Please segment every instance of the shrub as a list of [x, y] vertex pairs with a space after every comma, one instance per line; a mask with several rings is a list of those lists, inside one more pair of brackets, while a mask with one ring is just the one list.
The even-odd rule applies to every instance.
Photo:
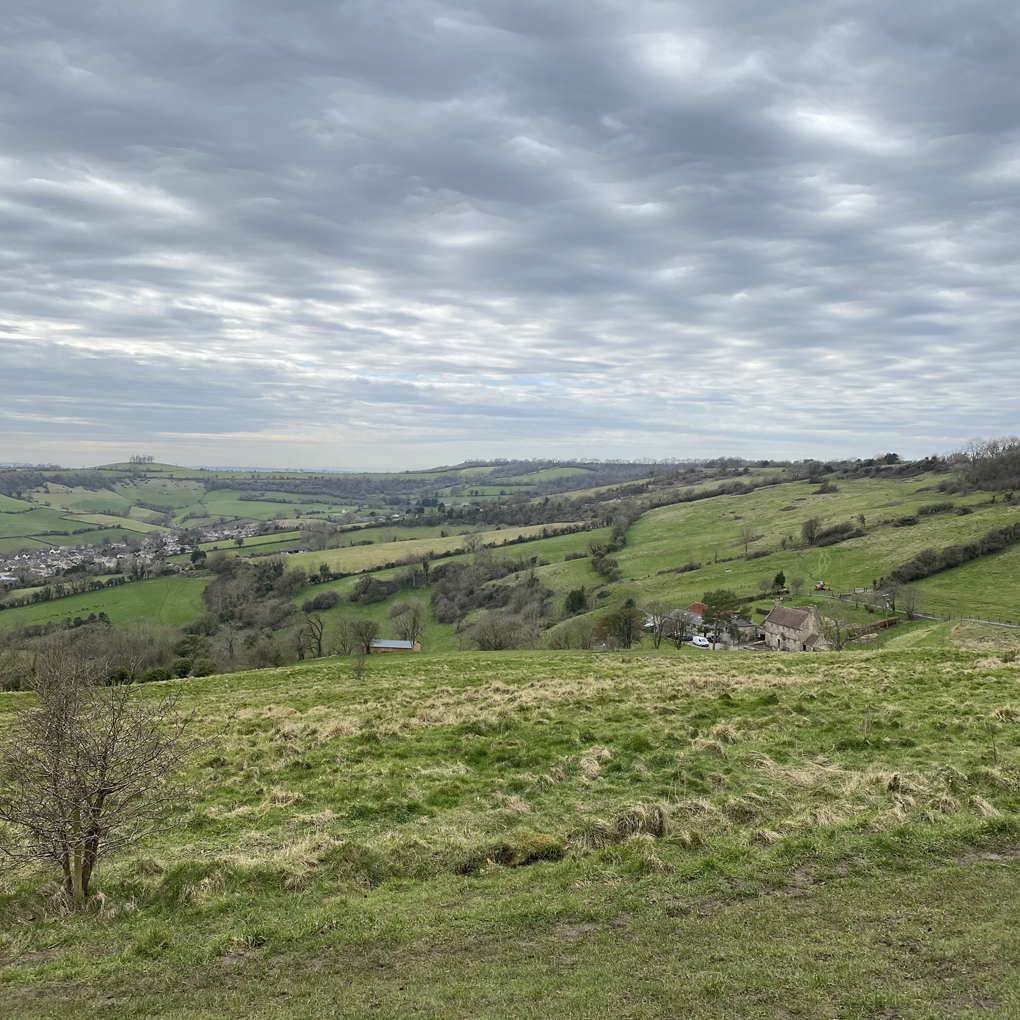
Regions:
[[600, 555], [592, 559], [592, 567], [595, 572], [610, 582], [620, 581], [622, 575], [619, 569], [618, 562], [615, 558], [607, 555]]
[[195, 660], [192, 666], [192, 675], [196, 677], [203, 677], [215, 674], [217, 670], [216, 662], [210, 658], [200, 658]]
[[331, 609], [337, 602], [339, 597], [337, 591], [330, 590], [316, 594], [313, 598], [306, 598], [302, 606], [302, 611], [307, 614], [315, 611]]
[[160, 667], [155, 667], [146, 671], [141, 678], [141, 682], [147, 683], [154, 682], [163, 682], [172, 679], [173, 675], [170, 670]]
[[921, 517], [953, 512], [956, 510], [956, 505], [952, 502], [946, 501], [922, 505], [916, 509], [916, 516]]
[[182, 657], [176, 660], [173, 666], [173, 675], [179, 678], [184, 678], [188, 676], [192, 669], [192, 662], [190, 658]]

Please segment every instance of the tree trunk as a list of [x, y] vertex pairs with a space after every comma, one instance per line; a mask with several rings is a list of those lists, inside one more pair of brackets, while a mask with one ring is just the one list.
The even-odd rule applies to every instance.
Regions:
[[83, 879], [83, 852], [80, 808], [76, 806], [73, 812], [73, 830], [74, 844], [72, 850], [71, 872], [73, 904], [75, 909], [79, 909], [83, 904], [85, 896], [85, 889]]

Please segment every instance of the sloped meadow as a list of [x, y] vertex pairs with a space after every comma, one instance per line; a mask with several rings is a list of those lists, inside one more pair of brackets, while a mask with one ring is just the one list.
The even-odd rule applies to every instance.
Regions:
[[[184, 703], [206, 741], [192, 763], [179, 827], [104, 865], [93, 907], [76, 917], [62, 914], [50, 874], [0, 871], [0, 1016], [58, 1015], [73, 1004], [79, 1015], [304, 1016], [317, 995], [347, 995], [352, 1015], [371, 1014], [373, 996], [396, 1016], [427, 998], [437, 1015], [512, 1015], [542, 1014], [543, 987], [565, 997], [551, 1015], [655, 1015], [655, 1002], [689, 1000], [689, 1016], [776, 1016], [784, 998], [763, 976], [780, 965], [741, 943], [740, 930], [784, 931], [794, 957], [819, 938], [819, 904], [852, 927], [861, 902], [880, 910], [942, 873], [958, 875], [968, 862], [1012, 862], [1020, 803], [1020, 664], [1010, 657], [935, 649], [836, 655], [717, 654], [701, 658], [551, 653], [458, 654], [372, 657], [359, 682], [348, 659], [185, 681]], [[850, 1011], [834, 990], [857, 976], [802, 988], [805, 1015], [897, 1015]], [[909, 1011], [935, 1000], [900, 975], [887, 990], [904, 1016], [955, 1014]], [[655, 954], [680, 932], [706, 955], [682, 969]], [[443, 961], [451, 946], [477, 979], [455, 987]], [[946, 1001], [964, 1002], [971, 978], [964, 972], [944, 975]], [[637, 967], [655, 990], [631, 1000], [630, 967]], [[286, 989], [272, 1005], [253, 997], [258, 983]], [[598, 946], [599, 969], [578, 962], [582, 947]], [[718, 991], [741, 986], [760, 990], [736, 1003]], [[861, 975], [868, 972], [874, 947], [856, 947]], [[575, 962], [549, 970], [548, 954]], [[837, 1003], [844, 1013], [812, 1012]]]

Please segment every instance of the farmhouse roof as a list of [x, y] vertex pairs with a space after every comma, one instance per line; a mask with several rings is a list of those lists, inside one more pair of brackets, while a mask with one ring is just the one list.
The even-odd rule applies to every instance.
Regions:
[[707, 607], [705, 603], [701, 602], [695, 602], [687, 607], [687, 611], [701, 616], [705, 611]]
[[414, 650], [414, 642], [403, 640], [375, 639], [371, 641], [371, 648], [382, 648], [408, 650]]
[[780, 606], [775, 606], [765, 619], [762, 624], [772, 623], [778, 626], [799, 630], [805, 625], [810, 615], [810, 610], [806, 608], [799, 608]]

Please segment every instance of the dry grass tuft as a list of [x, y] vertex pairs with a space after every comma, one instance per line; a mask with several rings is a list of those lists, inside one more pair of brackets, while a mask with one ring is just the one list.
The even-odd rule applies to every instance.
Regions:
[[731, 725], [727, 723], [720, 723], [715, 726], [709, 731], [709, 735], [721, 743], [732, 744], [739, 742], [740, 738], [739, 732]]
[[582, 772], [590, 778], [593, 778], [599, 774], [600, 770], [600, 761], [614, 757], [612, 750], [600, 745], [596, 745], [591, 748], [580, 757], [579, 764]]
[[976, 796], [971, 796], [971, 803], [974, 807], [983, 817], [990, 818], [996, 818], [1001, 817], [1001, 812], [987, 801], [980, 797]]
[[343, 716], [319, 726], [315, 745], [320, 745], [331, 739], [339, 737], [349, 737], [358, 735], [361, 731], [360, 721], [356, 718], [351, 716]]
[[618, 811], [615, 821], [615, 830], [618, 839], [625, 839], [639, 834], [648, 835], [656, 839], [665, 837], [669, 831], [670, 824], [668, 811], [662, 805], [654, 804], [650, 805], [640, 804], [624, 807]]
[[722, 760], [727, 760], [727, 754], [725, 749], [722, 744], [715, 740], [700, 740], [694, 745], [700, 750], [717, 757]]
[[781, 833], [768, 829], [760, 829], [755, 832], [755, 839], [767, 845], [773, 845], [781, 841], [783, 837]]
[[1011, 723], [1020, 723], [1020, 709], [1013, 706], [1005, 705], [995, 709], [992, 714], [993, 718], [1000, 722]]

